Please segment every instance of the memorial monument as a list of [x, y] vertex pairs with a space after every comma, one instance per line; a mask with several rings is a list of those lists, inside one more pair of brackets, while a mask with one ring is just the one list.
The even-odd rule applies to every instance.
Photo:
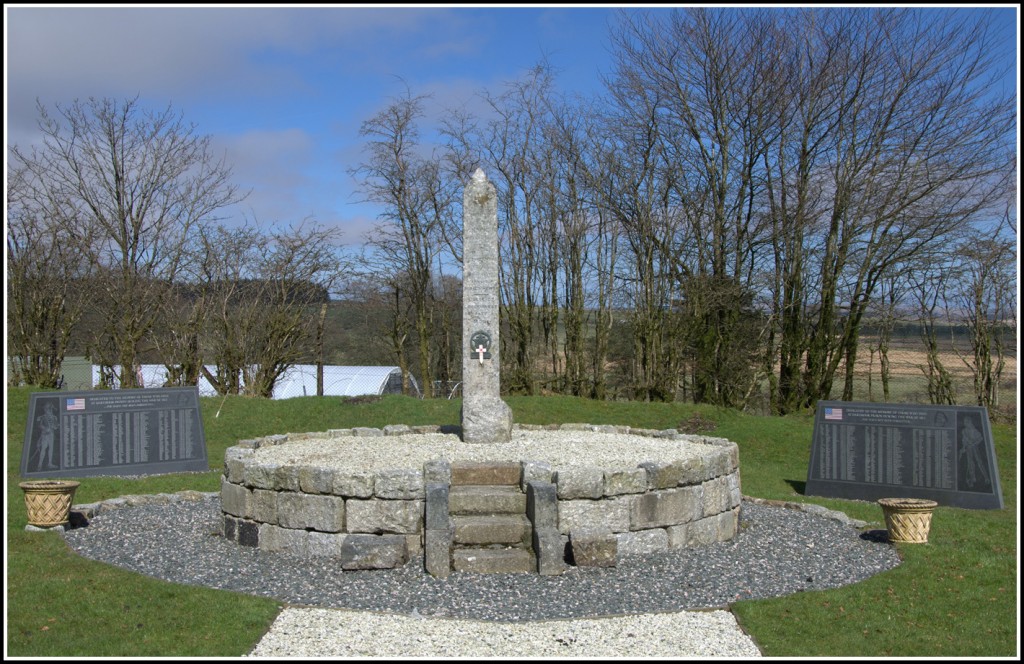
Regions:
[[506, 443], [511, 439], [512, 411], [500, 396], [499, 281], [499, 263], [496, 189], [479, 167], [464, 191], [463, 216], [463, 373], [462, 440], [467, 443]]
[[679, 549], [729, 540], [738, 533], [741, 496], [738, 445], [723, 439], [689, 436], [676, 431], [578, 423], [514, 426], [510, 407], [500, 397], [499, 264], [496, 189], [478, 168], [464, 191], [463, 266], [463, 401], [460, 436], [443, 431], [441, 425], [366, 427], [270, 436], [242, 441], [226, 450], [221, 495], [224, 537], [241, 545], [305, 556], [336, 556], [342, 570], [394, 569], [416, 559], [429, 574], [442, 579], [453, 572], [562, 574], [570, 564], [580, 567], [614, 567], [619, 555]]

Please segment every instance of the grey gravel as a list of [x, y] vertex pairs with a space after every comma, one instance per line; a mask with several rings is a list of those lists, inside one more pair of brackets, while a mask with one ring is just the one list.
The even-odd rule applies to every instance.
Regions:
[[[739, 533], [732, 540], [695, 548], [638, 555], [621, 555], [615, 568], [571, 568], [561, 576], [453, 573], [445, 579], [433, 578], [418, 561], [394, 570], [342, 571], [330, 558], [304, 558], [241, 546], [220, 537], [220, 498], [209, 496], [200, 500], [135, 506], [101, 512], [85, 527], [69, 529], [63, 535], [72, 549], [82, 555], [168, 581], [270, 597], [290, 606], [347, 609], [402, 617], [460, 619], [439, 621], [464, 632], [467, 624], [506, 623], [588, 619], [677, 613], [677, 620], [691, 618], [678, 612], [726, 608], [735, 601], [773, 597], [852, 584], [899, 565], [900, 559], [882, 530], [859, 531], [835, 513], [816, 513], [745, 498], [741, 506]], [[556, 639], [550, 635], [536, 647], [542, 653]], [[679, 644], [667, 643], [662, 645], [679, 655]], [[707, 653], [706, 646], [693, 646], [692, 654]], [[397, 640], [404, 632], [394, 626], [389, 630]], [[338, 611], [336, 620], [343, 621], [349, 612]], [[656, 656], [649, 648], [643, 654]]]

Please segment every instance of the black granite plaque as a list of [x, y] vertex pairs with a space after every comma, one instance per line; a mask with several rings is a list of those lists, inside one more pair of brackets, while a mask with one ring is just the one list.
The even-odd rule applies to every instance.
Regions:
[[55, 478], [109, 475], [140, 475], [209, 470], [203, 425], [199, 410], [198, 389], [194, 387], [31, 393], [21, 464], [21, 476], [28, 478]]
[[887, 497], [931, 499], [942, 505], [976, 509], [1002, 509], [1003, 503], [987, 409], [978, 407], [819, 401], [817, 407], [805, 494], [853, 499], [874, 500]]

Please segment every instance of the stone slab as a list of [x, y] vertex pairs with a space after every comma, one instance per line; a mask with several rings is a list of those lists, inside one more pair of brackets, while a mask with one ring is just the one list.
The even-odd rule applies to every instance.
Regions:
[[811, 495], [875, 501], [881, 498], [916, 498], [933, 500], [942, 505], [974, 509], [1002, 509], [1004, 504], [987, 409], [982, 407], [819, 401], [817, 405], [805, 493]]
[[133, 390], [95, 390], [67, 392], [33, 392], [30, 396], [20, 468], [21, 477], [30, 479], [51, 478], [74, 478], [114, 475], [162, 474], [181, 472], [205, 472], [209, 470], [198, 389], [194, 387], [154, 388]]
[[529, 550], [520, 548], [500, 549], [466, 548], [464, 549], [455, 549], [452, 554], [452, 566], [455, 571], [474, 573], [528, 573], [536, 571], [536, 562], [534, 556]]
[[408, 562], [406, 551], [406, 538], [399, 535], [381, 535], [349, 534], [344, 539], [341, 549], [341, 568], [347, 570], [386, 569], [398, 568]]
[[574, 529], [568, 533], [574, 562], [577, 567], [613, 567], [617, 565], [618, 545], [618, 538], [607, 527], [589, 526]]
[[520, 462], [476, 462], [460, 461], [451, 463], [451, 482], [452, 486], [461, 485], [519, 485], [522, 471]]
[[452, 514], [521, 514], [526, 512], [527, 496], [515, 486], [494, 485], [488, 486], [472, 485], [452, 486], [449, 496], [449, 509]]

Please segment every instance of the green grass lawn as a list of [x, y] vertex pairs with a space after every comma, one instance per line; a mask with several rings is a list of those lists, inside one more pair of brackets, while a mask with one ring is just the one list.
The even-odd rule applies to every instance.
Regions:
[[[835, 590], [798, 593], [787, 597], [734, 603], [732, 610], [766, 656], [892, 657], [1017, 657], [1017, 457], [1015, 425], [992, 425], [1005, 506], [1002, 510], [935, 509], [928, 544], [898, 545], [903, 565], [859, 583]], [[7, 390], [7, 655], [17, 657], [236, 657], [246, 654], [259, 640], [282, 607], [273, 600], [217, 590], [176, 585], [79, 557], [55, 533], [25, 532], [26, 511], [18, 477], [30, 389]], [[881, 509], [873, 502], [802, 496], [807, 473], [813, 418], [811, 413], [787, 417], [758, 417], [725, 410], [690, 405], [601, 402], [563, 397], [509, 397], [517, 423], [590, 422], [653, 428], [715, 427], [711, 433], [739, 444], [743, 495], [820, 504], [873, 524], [869, 528], [883, 528]], [[185, 490], [218, 491], [225, 449], [241, 439], [271, 434], [393, 424], [458, 424], [460, 402], [391, 397], [374, 402], [347, 401], [333, 397], [307, 397], [276, 401], [218, 397], [200, 399], [210, 468], [208, 473], [172, 474], [135, 480], [98, 477], [82, 479], [74, 503], [86, 503], [127, 494], [163, 493]]]

